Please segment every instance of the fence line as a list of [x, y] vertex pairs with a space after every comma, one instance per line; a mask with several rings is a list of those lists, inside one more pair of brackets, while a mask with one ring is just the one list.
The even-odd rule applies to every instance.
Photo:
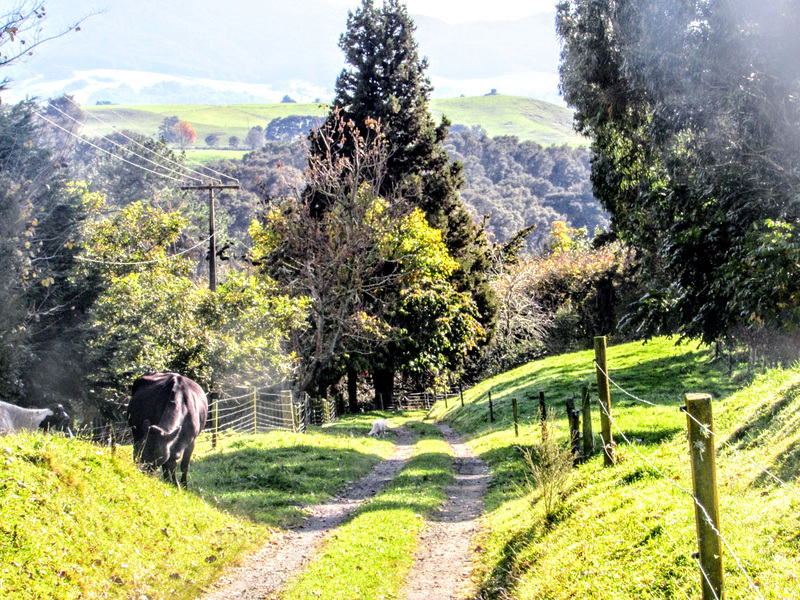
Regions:
[[[708, 434], [712, 436], [729, 449], [771, 478], [783, 487], [791, 492], [800, 498], [800, 491], [775, 474], [746, 455], [740, 450], [698, 420], [687, 411], [685, 414]], [[609, 377], [607, 373], [603, 372], [611, 384], [624, 394], [636, 401], [653, 407], [665, 409], [672, 409], [672, 407], [661, 404], [657, 404], [639, 397], [626, 390]], [[602, 369], [595, 361], [595, 365], [602, 371]]]
[[[338, 417], [336, 401], [327, 399], [310, 399], [306, 393], [299, 399], [293, 398], [288, 391], [278, 392], [268, 392], [264, 390], [274, 389], [274, 386], [255, 387], [241, 394], [219, 397], [213, 409], [217, 416], [217, 428], [213, 430], [213, 421], [210, 414], [201, 436], [205, 437], [214, 433], [227, 432], [246, 434], [263, 433], [273, 430], [283, 430], [299, 432], [305, 432], [308, 425], [322, 425], [336, 421]], [[86, 423], [78, 429], [78, 435], [99, 443], [108, 445], [132, 443], [132, 436], [125, 420]], [[127, 402], [113, 402], [114, 407], [121, 412], [126, 412]]]
[[[709, 526], [722, 541], [733, 557], [740, 570], [745, 576], [751, 587], [761, 600], [764, 600], [758, 588], [742, 565], [741, 560], [721, 532], [714, 524], [707, 510], [692, 492], [677, 483], [667, 476], [642, 454], [623, 432], [615, 420], [607, 413], [606, 413], [609, 420], [625, 441], [643, 461], [649, 465], [655, 472], [671, 485], [691, 497], [696, 505], [704, 515], [705, 519]], [[600, 403], [602, 410], [606, 408]]]

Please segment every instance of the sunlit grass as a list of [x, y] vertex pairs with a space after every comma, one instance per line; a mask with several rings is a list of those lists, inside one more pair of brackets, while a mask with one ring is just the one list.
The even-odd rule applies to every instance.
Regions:
[[153, 477], [147, 477], [134, 468], [129, 449], [118, 449], [116, 453], [81, 440], [38, 434], [0, 437], [0, 597], [6, 600], [96, 598], [187, 598], [194, 597], [199, 584], [214, 578], [228, 561], [270, 536], [268, 529], [247, 520], [238, 520], [208, 504], [192, 493], [181, 492]]
[[[723, 555], [728, 600], [756, 597], [747, 576], [758, 585], [764, 598], [800, 598], [798, 579], [800, 552], [798, 493], [784, 489], [747, 459], [752, 459], [788, 481], [795, 482], [800, 454], [800, 369], [772, 371], [740, 390], [743, 379], [729, 376], [707, 348], [695, 345], [675, 346], [673, 340], [659, 339], [644, 345], [637, 343], [608, 348], [610, 376], [625, 389], [659, 406], [644, 405], [611, 387], [618, 465], [605, 470], [599, 455], [574, 470], [564, 509], [554, 518], [545, 518], [537, 492], [526, 485], [519, 444], [537, 444], [541, 435], [538, 419], [538, 391], [545, 391], [548, 404], [559, 409], [558, 434], [566, 444], [565, 398], [576, 394], [579, 403], [581, 385], [594, 383], [593, 352], [576, 353], [535, 362], [485, 382], [465, 394], [466, 408], [435, 409], [471, 440], [470, 444], [491, 467], [495, 479], [487, 496], [483, 533], [477, 543], [482, 549], [475, 577], [483, 599], [667, 599], [700, 597], [700, 573], [692, 554], [697, 551], [693, 499], [679, 488], [691, 489], [685, 415], [678, 410], [685, 392], [710, 392], [714, 398], [715, 427], [720, 435], [718, 465], [722, 530], [736, 556], [725, 547]], [[519, 397], [523, 424], [520, 438], [515, 438], [508, 405], [511, 397]], [[500, 420], [489, 424], [486, 392], [494, 389]], [[594, 432], [599, 430], [599, 417], [595, 407]], [[722, 439], [735, 445], [736, 451], [722, 446]], [[635, 444], [635, 449], [625, 442], [621, 433]]]
[[332, 535], [319, 556], [304, 573], [289, 584], [280, 597], [286, 600], [316, 598], [332, 600], [395, 598], [411, 568], [420, 530], [425, 526], [425, 518], [434, 512], [446, 499], [443, 487], [455, 483], [452, 471], [452, 452], [436, 427], [419, 423], [409, 425], [419, 436], [413, 456], [402, 472], [378, 495], [370, 500], [347, 522]]

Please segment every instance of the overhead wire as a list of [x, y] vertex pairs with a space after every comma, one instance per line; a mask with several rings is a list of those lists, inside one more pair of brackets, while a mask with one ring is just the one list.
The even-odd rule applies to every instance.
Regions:
[[[68, 94], [64, 94], [62, 97], [85, 113], [110, 129], [114, 129], [114, 127], [101, 119], [101, 118], [90, 111], [86, 110]], [[209, 179], [215, 179], [206, 173], [192, 169], [183, 164], [168, 157], [162, 157], [165, 161], [200, 177], [205, 177]], [[133, 123], [117, 112], [112, 110], [115, 115], [129, 125], [139, 133], [145, 137], [155, 141], [153, 136], [144, 132]], [[156, 156], [157, 154], [153, 149], [149, 148], [137, 140], [127, 135], [121, 131], [116, 131], [119, 135]], [[235, 180], [239, 184], [238, 178], [217, 171], [199, 163], [187, 157], [189, 161], [212, 173]], [[65, 113], [53, 105], [47, 100], [48, 104], [66, 116], [80, 123], [80, 122]], [[25, 70], [35, 77], [39, 77], [39, 75], [23, 65], [19, 65]], [[148, 160], [144, 156], [138, 155], [141, 159]], [[109, 136], [103, 136], [105, 139]]]
[[[219, 176], [228, 178], [240, 183], [239, 179], [231, 175], [226, 174], [201, 164], [186, 155], [186, 160], [199, 166], [200, 168]], [[108, 109], [120, 119], [129, 125], [140, 134], [150, 139], [154, 139], [152, 136], [145, 133], [135, 124], [113, 109]], [[172, 163], [182, 167], [200, 176], [211, 178], [206, 174], [195, 169], [190, 169], [184, 165], [176, 161], [170, 160]], [[104, 125], [113, 129], [113, 127], [89, 110], [86, 110], [85, 113]], [[70, 97], [65, 96], [72, 104], [79, 108], [83, 108]], [[127, 136], [122, 132], [118, 132], [122, 136], [131, 141], [140, 145], [137, 141]]]
[[[106, 134], [103, 139], [144, 161], [159, 167], [167, 169], [170, 172], [198, 182], [203, 183], [202, 179], [185, 174], [185, 171], [191, 173], [200, 174], [190, 169], [184, 167], [184, 171], [178, 171], [146, 157], [146, 156], [135, 152], [111, 139]], [[81, 121], [70, 115], [51, 103], [50, 101], [46, 101], [47, 105], [79, 125], [84, 125]], [[120, 133], [121, 136], [149, 151], [153, 154], [157, 156], [156, 152], [133, 139], [123, 133]], [[167, 162], [178, 165], [181, 164], [167, 158]]]
[[209, 241], [213, 236], [208, 236], [207, 238], [199, 242], [193, 246], [183, 251], [160, 258], [143, 261], [114, 261], [95, 259], [79, 256], [81, 255], [76, 256], [75, 259], [85, 262], [89, 262], [99, 264], [122, 266], [132, 266], [150, 264], [166, 261], [190, 252]]
[[88, 145], [117, 159], [130, 165], [161, 177], [169, 179], [182, 184], [183, 180], [166, 174], [157, 172], [144, 166], [129, 160], [97, 145], [85, 138], [67, 129], [38, 112], [37, 111], [36, 116], [49, 123], [53, 126], [76, 138], [83, 143]]

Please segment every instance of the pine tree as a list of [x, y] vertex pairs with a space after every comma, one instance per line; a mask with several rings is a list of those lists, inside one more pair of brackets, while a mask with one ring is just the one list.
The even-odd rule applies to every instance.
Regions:
[[[382, 8], [377, 8], [372, 0], [363, 0], [361, 7], [349, 15], [346, 32], [341, 36], [339, 44], [345, 54], [347, 65], [338, 78], [331, 114], [323, 127], [330, 127], [337, 122], [334, 116], [354, 123], [366, 136], [369, 129], [379, 123], [389, 148], [386, 175], [378, 192], [388, 197], [400, 197], [423, 210], [430, 225], [442, 231], [446, 247], [459, 266], [450, 281], [459, 292], [469, 292], [478, 307], [482, 324], [487, 332], [492, 330], [497, 308], [486, 275], [489, 265], [488, 244], [483, 230], [477, 226], [457, 193], [464, 183], [461, 164], [450, 160], [443, 146], [451, 123], [445, 118], [437, 125], [428, 111], [432, 86], [426, 75], [427, 59], [420, 57], [414, 36], [415, 26], [405, 6], [397, 0], [385, 0]], [[385, 348], [374, 371], [384, 373], [383, 378], [393, 377], [395, 367], [391, 348]], [[390, 382], [376, 382], [376, 388], [390, 389]], [[312, 137], [312, 152], [318, 151]], [[343, 147], [340, 152], [349, 153], [351, 148]]]

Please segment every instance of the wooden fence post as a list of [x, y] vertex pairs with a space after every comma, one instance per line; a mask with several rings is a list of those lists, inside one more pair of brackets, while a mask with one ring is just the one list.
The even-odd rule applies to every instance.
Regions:
[[583, 456], [586, 460], [594, 454], [594, 442], [591, 417], [591, 407], [589, 386], [585, 385], [582, 388], [582, 398], [583, 436]]
[[609, 467], [615, 464], [613, 448], [613, 438], [611, 428], [611, 405], [606, 354], [606, 336], [599, 336], [594, 338], [594, 344], [596, 367], [596, 376], [597, 380], [599, 401], [601, 406], [601, 432], [604, 455], [604, 466]]
[[577, 463], [580, 457], [580, 411], [575, 409], [574, 400], [575, 399], [571, 398], [566, 401], [566, 409], [570, 435], [570, 444], [573, 455], [573, 462]]
[[703, 600], [724, 599], [723, 571], [716, 469], [716, 455], [714, 437], [708, 432], [713, 432], [713, 426], [711, 396], [707, 394], [686, 394], [685, 398], [691, 459], [693, 490], [695, 498], [695, 513], [700, 565], [704, 572], [701, 576]]
[[488, 391], [489, 408], [490, 416], [490, 422], [494, 422], [495, 420], [493, 410], [493, 405], [492, 392]]
[[461, 385], [459, 382], [459, 392], [460, 396], [461, 406], [464, 407], [464, 401], [463, 390]]
[[515, 432], [515, 437], [519, 437], [518, 420], [518, 402], [517, 398], [513, 398], [512, 401], [513, 412], [513, 416]]
[[542, 440], [543, 443], [547, 438], [548, 433], [547, 426], [547, 413], [545, 401], [545, 394], [542, 390], [539, 393], [539, 415], [541, 424]]
[[254, 425], [254, 434], [258, 434], [258, 425], [257, 402], [257, 388], [254, 388], [252, 398], [253, 409]]

